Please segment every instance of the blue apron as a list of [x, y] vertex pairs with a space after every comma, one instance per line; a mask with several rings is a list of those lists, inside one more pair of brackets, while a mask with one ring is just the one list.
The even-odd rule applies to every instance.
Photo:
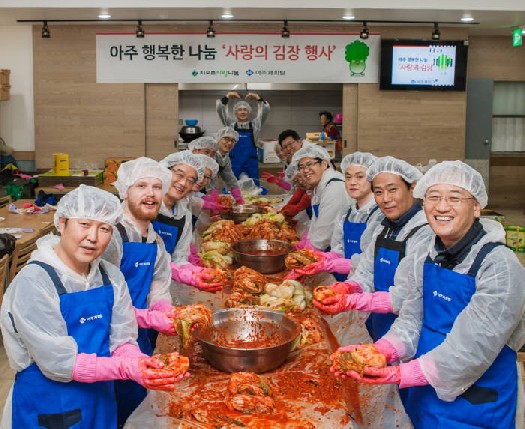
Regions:
[[236, 122], [233, 128], [239, 133], [239, 139], [229, 154], [234, 175], [239, 179], [242, 172], [246, 173], [248, 177], [252, 178], [257, 186], [259, 186], [259, 173], [258, 154], [256, 144], [254, 137], [252, 124], [250, 121], [248, 129], [239, 129]]
[[[505, 345], [489, 369], [464, 393], [451, 403], [440, 400], [432, 386], [413, 387], [407, 389], [405, 407], [416, 429], [423, 428], [471, 429], [475, 428], [514, 429], [517, 398], [517, 383], [516, 352]], [[440, 345], [452, 329], [457, 317], [469, 303], [476, 290], [475, 277], [484, 259], [499, 243], [487, 243], [481, 249], [467, 274], [461, 274], [435, 264], [428, 258], [424, 265], [423, 290], [423, 324], [416, 354], [416, 359]]]
[[[62, 429], [73, 428], [77, 429], [116, 428], [116, 407], [113, 381], [103, 381], [92, 383], [83, 383], [72, 381], [66, 383], [54, 381], [44, 376], [37, 365], [33, 363], [15, 376], [12, 399], [12, 429], [22, 428], [26, 429], [35, 428]], [[52, 280], [60, 299], [60, 310], [66, 324], [68, 334], [78, 343], [78, 353], [95, 354], [100, 357], [110, 357], [109, 343], [111, 319], [114, 300], [113, 288], [105, 271], [100, 267], [104, 285], [97, 288], [85, 291], [68, 293], [53, 267], [42, 262], [33, 261], [29, 263], [38, 265], [44, 269]]]
[[351, 207], [348, 211], [343, 224], [344, 257], [347, 259], [351, 259], [352, 255], [361, 253], [360, 244], [361, 237], [367, 226], [367, 224], [370, 218], [375, 211], [378, 210], [377, 204], [370, 212], [364, 222], [350, 222], [348, 219], [351, 213]]
[[[421, 228], [428, 224], [422, 224], [412, 229], [407, 235], [403, 241], [396, 241], [395, 239], [385, 237], [390, 227], [385, 227], [376, 239], [375, 246], [374, 273], [374, 285], [375, 291], [379, 291], [388, 292], [389, 288], [394, 285], [394, 278], [398, 265], [405, 255], [406, 245], [407, 241]], [[397, 317], [397, 315], [390, 313], [385, 314], [371, 313], [366, 322], [366, 326], [369, 333], [374, 342], [381, 338], [386, 334]]]
[[[319, 204], [314, 204], [316, 205], [311, 205], [312, 211], [313, 211], [313, 215], [318, 218], [319, 216]], [[331, 183], [334, 182], [341, 182], [345, 181], [339, 178], [335, 177], [329, 180], [328, 180], [323, 191], [325, 191], [327, 186]]]
[[[120, 266], [121, 271], [126, 279], [133, 306], [138, 309], [147, 309], [147, 298], [149, 294], [153, 275], [157, 252], [157, 243], [152, 243], [130, 242], [124, 228], [121, 224], [117, 224], [117, 228], [121, 235], [123, 243], [123, 254]], [[147, 390], [132, 380], [115, 381], [115, 389], [117, 400], [118, 422], [119, 426], [123, 425], [128, 417], [143, 400], [146, 396]], [[144, 328], [138, 328], [138, 344], [142, 352], [151, 356], [153, 352], [153, 348], [148, 335], [148, 329]]]
[[163, 240], [166, 250], [170, 256], [172, 255], [179, 240], [182, 234], [186, 220], [185, 216], [179, 219], [175, 219], [171, 217], [161, 214], [160, 213], [152, 223], [153, 228]]

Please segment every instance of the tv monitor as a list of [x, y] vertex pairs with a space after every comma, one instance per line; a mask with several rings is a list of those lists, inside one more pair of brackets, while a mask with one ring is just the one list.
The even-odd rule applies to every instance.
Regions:
[[420, 90], [443, 91], [465, 91], [466, 85], [468, 46], [468, 41], [434, 41], [412, 40], [394, 40], [386, 39], [381, 41], [380, 90]]

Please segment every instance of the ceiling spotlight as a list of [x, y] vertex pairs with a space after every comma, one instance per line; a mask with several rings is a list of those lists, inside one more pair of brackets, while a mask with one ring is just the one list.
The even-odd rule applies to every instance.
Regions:
[[140, 20], [138, 20], [138, 24], [136, 28], [136, 37], [139, 38], [144, 38], [145, 34], [142, 25], [142, 21]]
[[474, 18], [470, 15], [465, 15], [461, 18], [461, 22], [467, 23], [469, 22], [473, 22], [474, 20]]
[[432, 33], [432, 37], [431, 35], [432, 40], [436, 40], [436, 41], [440, 40], [440, 33], [438, 25], [438, 23], [434, 23], [434, 31]]
[[43, 21], [43, 26], [41, 32], [41, 37], [44, 38], [50, 38], [50, 32], [48, 26], [47, 21]]
[[213, 26], [213, 20], [210, 20], [209, 22], [209, 26], [207, 29], [206, 33], [206, 37], [210, 38], [214, 38], [215, 36], [215, 30]]
[[284, 25], [282, 28], [281, 33], [281, 37], [284, 38], [288, 38], [290, 37], [290, 33], [288, 27], [288, 21], [286, 20], [284, 21]]
[[234, 17], [230, 9], [224, 9], [223, 14], [222, 12], [221, 18], [226, 19], [230, 19], [234, 18]]
[[360, 38], [363, 39], [368, 39], [369, 37], [369, 30], [366, 22], [363, 22], [363, 27], [361, 31], [360, 32]]
[[110, 19], [111, 17], [110, 13], [108, 12], [109, 11], [104, 9], [103, 11], [102, 9], [98, 16], [99, 19], [106, 20]]

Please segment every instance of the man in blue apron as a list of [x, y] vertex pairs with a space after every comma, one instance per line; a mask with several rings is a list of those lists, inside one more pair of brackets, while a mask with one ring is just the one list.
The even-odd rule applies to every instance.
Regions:
[[239, 101], [234, 105], [233, 110], [235, 118], [231, 118], [228, 114], [228, 103], [230, 99], [241, 99], [240, 95], [236, 92], [229, 92], [221, 99], [217, 100], [216, 105], [217, 112], [223, 125], [234, 128], [239, 134], [239, 138], [236, 144], [230, 153], [233, 171], [238, 179], [242, 172], [254, 180], [257, 185], [259, 184], [258, 152], [257, 150], [261, 129], [268, 116], [270, 109], [270, 104], [257, 94], [253, 93], [248, 93], [245, 98], [249, 101], [251, 99], [256, 100], [258, 107], [258, 111], [256, 117], [250, 122], [250, 116], [252, 108], [248, 102], [243, 100]]
[[381, 369], [365, 368], [364, 375], [353, 373], [346, 374], [365, 383], [394, 383], [407, 390], [404, 404], [415, 428], [476, 428], [513, 429], [523, 427], [523, 398], [518, 402], [518, 384], [522, 381], [517, 369], [516, 352], [523, 346], [525, 335], [525, 270], [511, 250], [505, 247], [505, 233], [500, 224], [488, 219], [480, 219], [481, 209], [486, 206], [488, 198], [482, 177], [477, 171], [460, 161], [446, 161], [432, 167], [414, 189], [414, 196], [424, 199], [424, 209], [429, 223], [436, 235], [426, 248], [419, 248], [402, 279], [411, 283], [413, 295], [403, 303], [401, 314], [390, 331], [378, 342], [389, 363], [414, 357], [410, 362]]
[[[372, 184], [375, 200], [385, 217], [375, 231], [373, 240], [362, 256], [356, 269], [347, 281], [349, 293], [339, 293], [334, 297], [322, 302], [313, 302], [317, 307], [329, 314], [333, 314], [354, 309], [362, 311], [372, 311], [366, 323], [369, 334], [374, 341], [378, 339], [386, 333], [397, 316], [402, 303], [411, 292], [403, 288], [394, 287], [398, 269], [404, 261], [405, 256], [412, 254], [417, 247], [429, 240], [432, 234], [421, 206], [413, 197], [412, 192], [416, 182], [422, 176], [418, 169], [403, 161], [392, 157], [383, 157], [376, 159], [368, 169], [367, 178]], [[342, 292], [341, 284], [336, 284], [337, 291]], [[356, 289], [361, 289], [364, 293], [355, 293]]]
[[[176, 335], [173, 319], [174, 310], [170, 290], [171, 280], [170, 259], [163, 242], [154, 230], [152, 222], [157, 218], [162, 202], [162, 198], [172, 184], [172, 172], [152, 159], [142, 157], [121, 164], [117, 173], [117, 181], [113, 183], [123, 201], [124, 216], [121, 222], [116, 225], [117, 229], [103, 257], [121, 268], [128, 286], [139, 327], [138, 342], [141, 351], [148, 355], [152, 355], [153, 349], [148, 333], [148, 328], [170, 335]], [[130, 380], [116, 383], [119, 427], [123, 425], [128, 417], [146, 396], [146, 389]]]
[[161, 371], [161, 376], [156, 376], [144, 367], [161, 368], [160, 362], [141, 353], [136, 344], [137, 326], [125, 280], [117, 267], [99, 259], [111, 239], [114, 225], [122, 218], [122, 210], [118, 198], [97, 188], [81, 185], [60, 199], [54, 221], [61, 236], [47, 235], [39, 240], [29, 262], [16, 277], [6, 292], [1, 310], [2, 334], [10, 364], [17, 373], [13, 387], [7, 399], [1, 424], [2, 428], [116, 428], [117, 414], [112, 380], [132, 379], [146, 387], [173, 389], [175, 380], [170, 372]]

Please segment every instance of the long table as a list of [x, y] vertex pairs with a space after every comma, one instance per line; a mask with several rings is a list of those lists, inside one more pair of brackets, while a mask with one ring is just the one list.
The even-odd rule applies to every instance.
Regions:
[[[49, 212], [40, 214], [36, 213], [32, 214], [19, 214], [10, 212], [7, 206], [0, 208], [0, 231], [1, 233], [7, 228], [16, 228], [24, 230], [24, 231], [13, 233], [13, 235], [17, 236], [17, 245], [22, 245], [40, 235], [43, 229], [47, 228], [53, 224], [55, 210], [50, 210]], [[24, 203], [34, 203], [34, 200], [30, 199], [23, 199], [15, 201], [16, 208], [22, 208]]]

